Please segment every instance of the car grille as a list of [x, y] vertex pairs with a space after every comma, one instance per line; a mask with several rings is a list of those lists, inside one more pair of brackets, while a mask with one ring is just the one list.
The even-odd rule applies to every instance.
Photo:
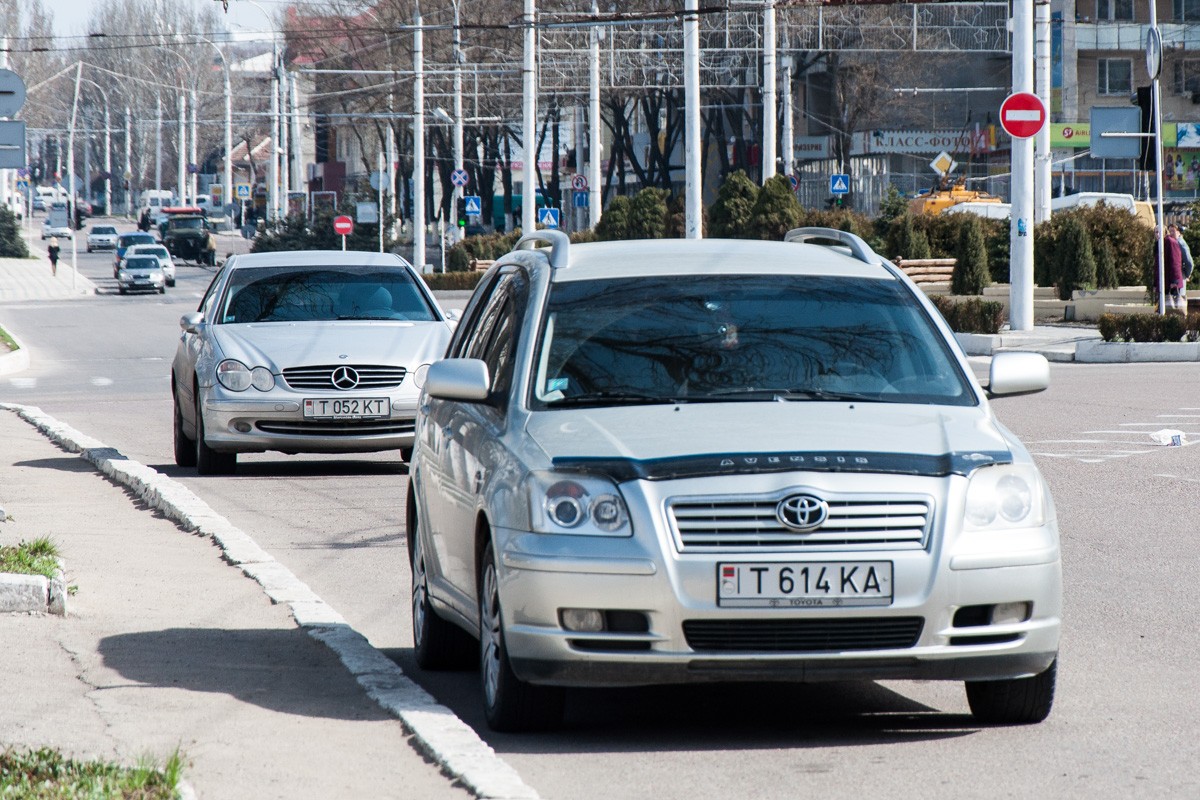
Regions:
[[256, 422], [256, 428], [265, 433], [306, 437], [351, 437], [413, 434], [415, 424], [412, 419], [403, 420], [385, 419], [369, 419], [365, 420], [316, 420], [294, 421], [264, 420]]
[[781, 652], [785, 653], [903, 649], [915, 646], [921, 634], [924, 620], [920, 617], [899, 617], [895, 618], [853, 618], [845, 619], [684, 621], [683, 630], [689, 646], [697, 652]]
[[406, 375], [406, 369], [402, 367], [382, 365], [330, 365], [288, 368], [283, 370], [283, 378], [289, 386], [297, 389], [330, 390], [336, 388], [333, 382], [333, 372], [344, 367], [354, 370], [358, 376], [357, 389], [385, 389], [399, 387]]
[[825, 498], [829, 508], [828, 519], [819, 527], [809, 532], [798, 532], [785, 526], [777, 517], [776, 508], [782, 498], [740, 498], [684, 499], [673, 501], [668, 505], [668, 514], [681, 552], [707, 552], [732, 549], [772, 549], [826, 547], [901, 550], [924, 548], [932, 516], [932, 500], [926, 497], [896, 496], [867, 497], [855, 496], [851, 498]]

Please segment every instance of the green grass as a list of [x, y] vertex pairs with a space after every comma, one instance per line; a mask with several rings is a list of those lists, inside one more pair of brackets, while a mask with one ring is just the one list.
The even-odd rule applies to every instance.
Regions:
[[58, 566], [56, 559], [60, 554], [56, 545], [48, 537], [41, 537], [28, 543], [23, 541], [17, 545], [0, 546], [0, 573], [10, 573], [34, 575], [42, 575], [48, 578], [53, 578], [57, 572]]
[[13, 338], [0, 326], [0, 349], [6, 349], [12, 351], [16, 351], [19, 347]]
[[43, 748], [24, 752], [6, 750], [0, 753], [0, 798], [12, 797], [24, 800], [107, 800], [112, 797], [127, 800], [173, 800], [183, 767], [183, 758], [177, 749], [161, 767], [151, 759], [142, 759], [136, 767], [126, 767], [100, 761], [75, 761], [52, 749]]

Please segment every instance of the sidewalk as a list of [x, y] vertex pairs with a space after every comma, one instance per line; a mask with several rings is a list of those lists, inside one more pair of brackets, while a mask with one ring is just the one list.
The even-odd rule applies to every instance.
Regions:
[[0, 524], [0, 544], [49, 535], [65, 558], [67, 584], [78, 589], [68, 600], [68, 616], [0, 614], [0, 747], [56, 747], [71, 755], [133, 764], [146, 755], [161, 762], [178, 747], [185, 757], [184, 777], [199, 798], [470, 797], [415, 750], [403, 725], [369, 697], [335, 652], [294, 622], [288, 603], [275, 604], [242, 571], [222, 561], [212, 539], [191, 534], [137, 502], [126, 490], [98, 474], [92, 463], [62, 450], [12, 410], [0, 410], [0, 503], [12, 518]]

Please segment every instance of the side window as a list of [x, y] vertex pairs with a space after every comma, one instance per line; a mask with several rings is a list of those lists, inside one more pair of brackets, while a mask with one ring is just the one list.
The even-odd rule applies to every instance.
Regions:
[[447, 350], [447, 357], [465, 357], [468, 344], [477, 334], [479, 329], [482, 325], [484, 314], [500, 281], [498, 276], [493, 278], [490, 286], [478, 289], [467, 306]]
[[215, 308], [214, 301], [216, 293], [215, 290], [226, 270], [224, 266], [214, 276], [201, 300], [197, 310], [204, 314], [205, 320], [209, 322], [216, 322], [212, 317]]
[[512, 382], [514, 352], [518, 330], [515, 303], [510, 295], [497, 312], [494, 328], [482, 359], [487, 363], [491, 380], [491, 393], [497, 397], [506, 397]]

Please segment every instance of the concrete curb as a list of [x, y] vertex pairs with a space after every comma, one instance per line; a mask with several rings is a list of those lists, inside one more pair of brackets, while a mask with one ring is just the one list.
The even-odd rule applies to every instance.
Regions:
[[212, 538], [221, 549], [223, 558], [260, 584], [273, 602], [287, 604], [297, 625], [333, 651], [367, 693], [382, 708], [397, 718], [412, 737], [414, 746], [477, 797], [492, 800], [536, 800], [540, 796], [469, 727], [448, 708], [441, 705], [285, 567], [183, 485], [54, 419], [35, 407], [0, 402], [0, 409], [15, 412], [66, 452], [78, 453], [113, 481], [132, 490], [145, 503], [179, 524], [184, 530]]
[[67, 594], [63, 566], [61, 561], [53, 579], [40, 575], [33, 575], [9, 573], [0, 573], [0, 613], [30, 613], [43, 614], [48, 613], [65, 617], [67, 613]]
[[1121, 342], [1087, 341], [1076, 344], [1075, 361], [1089, 363], [1177, 362], [1189, 362], [1200, 361], [1200, 343], [1194, 342]]
[[28, 368], [30, 361], [28, 349], [12, 332], [5, 329], [6, 334], [17, 344], [17, 349], [0, 354], [0, 376], [17, 373]]

